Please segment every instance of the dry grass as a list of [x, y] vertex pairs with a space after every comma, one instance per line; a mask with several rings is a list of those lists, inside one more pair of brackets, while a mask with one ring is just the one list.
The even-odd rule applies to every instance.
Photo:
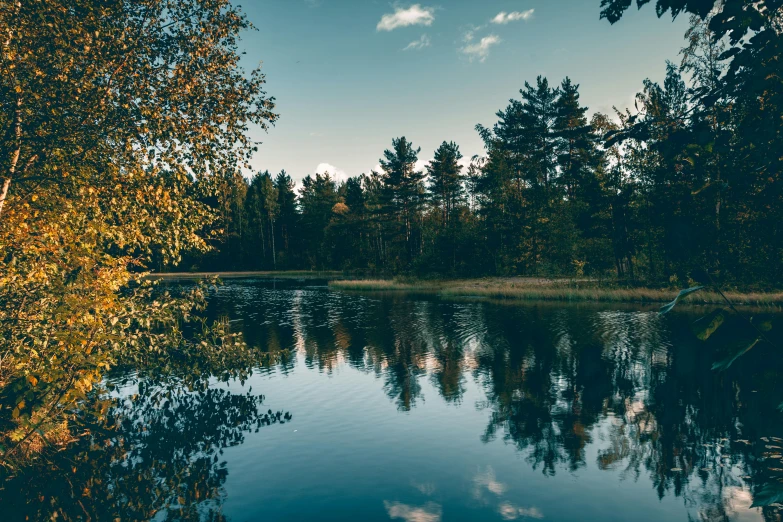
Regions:
[[305, 279], [329, 279], [338, 278], [343, 276], [342, 272], [322, 271], [324, 272], [312, 271], [245, 271], [243, 272], [193, 272], [171, 273], [151, 273], [147, 278], [154, 279], [179, 280], [222, 278], [220, 279], [245, 278], [273, 278], [284, 279], [288, 278]]
[[[600, 288], [593, 283], [588, 281], [554, 280], [535, 278], [493, 278], [486, 279], [429, 282], [386, 280], [355, 280], [333, 281], [329, 283], [332, 288], [343, 290], [364, 291], [398, 291], [467, 297], [474, 296], [501, 299], [584, 302], [588, 301], [642, 303], [668, 303], [678, 294], [675, 289], [625, 288]], [[739, 292], [726, 292], [726, 296], [736, 305], [745, 305], [765, 307], [783, 307], [783, 292], [764, 293], [758, 292], [743, 293]], [[698, 304], [721, 304], [725, 302], [717, 292], [704, 290], [690, 295], [683, 299], [683, 303]]]
[[377, 280], [335, 280], [329, 282], [329, 286], [336, 289], [345, 290], [372, 291], [376, 291], [437, 292], [442, 289], [441, 285], [424, 282], [408, 283], [395, 280]]

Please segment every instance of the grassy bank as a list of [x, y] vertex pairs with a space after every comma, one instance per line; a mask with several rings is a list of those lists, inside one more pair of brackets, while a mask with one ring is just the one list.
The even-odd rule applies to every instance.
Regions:
[[215, 278], [226, 279], [249, 278], [299, 279], [338, 279], [344, 277], [341, 272], [327, 271], [242, 271], [238, 272], [196, 272], [188, 273], [184, 272], [180, 273], [151, 273], [147, 278], [154, 279], [179, 280], [195, 280]]
[[[179, 280], [207, 279], [217, 277], [223, 279], [258, 278], [281, 279], [328, 279], [330, 288], [341, 290], [368, 292], [400, 292], [458, 297], [484, 297], [493, 299], [586, 302], [669, 303], [677, 293], [676, 289], [630, 288], [597, 285], [595, 281], [513, 277], [453, 280], [358, 279], [348, 279], [343, 273], [334, 271], [247, 271], [241, 272], [155, 273], [147, 276], [152, 279]], [[783, 307], [783, 292], [756, 292], [724, 291], [725, 295], [736, 305], [764, 307]], [[683, 302], [693, 304], [725, 304], [718, 292], [704, 290], [687, 296]]]
[[[679, 291], [672, 289], [624, 288], [599, 287], [593, 282], [587, 281], [555, 280], [536, 278], [493, 278], [489, 279], [441, 281], [354, 280], [336, 280], [329, 283], [330, 287], [342, 290], [365, 291], [399, 291], [432, 294], [446, 296], [475, 296], [502, 299], [561, 301], [587, 301], [643, 303], [669, 303]], [[743, 305], [769, 307], [783, 307], [783, 292], [746, 292], [728, 291], [724, 294], [736, 305]], [[687, 296], [683, 302], [693, 304], [720, 304], [725, 303], [720, 295], [713, 291], [704, 290]]]

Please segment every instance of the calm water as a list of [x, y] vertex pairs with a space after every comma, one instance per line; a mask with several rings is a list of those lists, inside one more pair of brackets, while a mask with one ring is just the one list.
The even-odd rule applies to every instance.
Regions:
[[129, 401], [115, 412], [120, 429], [73, 457], [73, 468], [52, 467], [50, 474], [25, 477], [0, 491], [0, 505], [11, 520], [28, 515], [32, 521], [58, 510], [66, 520], [86, 520], [85, 512], [100, 514], [98, 520], [259, 520], [538, 521], [780, 520], [783, 497], [783, 414], [777, 409], [783, 398], [781, 354], [759, 345], [723, 372], [711, 368], [743, 343], [742, 326], [727, 325], [722, 339], [696, 340], [690, 324], [706, 311], [682, 309], [662, 319], [652, 309], [561, 304], [524, 304], [333, 292], [324, 286], [242, 281], [228, 283], [211, 298], [211, 314], [229, 317], [251, 345], [263, 350], [290, 349], [290, 357], [255, 371], [244, 383], [215, 381], [209, 389], [187, 391], [129, 374], [112, 376], [118, 397], [149, 396], [154, 387], [158, 399]]

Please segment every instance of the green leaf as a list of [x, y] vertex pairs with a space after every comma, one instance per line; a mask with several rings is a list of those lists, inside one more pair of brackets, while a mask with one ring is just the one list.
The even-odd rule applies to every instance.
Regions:
[[688, 295], [704, 288], [704, 286], [698, 286], [682, 290], [678, 294], [673, 301], [662, 307], [659, 311], [659, 315], [663, 315], [671, 311], [675, 306], [680, 299]]
[[717, 309], [710, 314], [701, 318], [692, 324], [692, 329], [697, 338], [704, 342], [724, 323], [727, 316], [725, 310], [721, 309]]

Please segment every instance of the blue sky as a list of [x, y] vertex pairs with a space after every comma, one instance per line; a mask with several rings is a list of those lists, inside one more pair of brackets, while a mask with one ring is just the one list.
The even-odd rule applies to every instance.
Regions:
[[254, 169], [276, 172], [284, 168], [296, 181], [329, 164], [344, 177], [372, 170], [394, 137], [405, 136], [422, 149], [420, 159], [426, 162], [443, 140], [458, 142], [465, 157], [482, 152], [481, 142], [473, 128], [478, 123], [492, 125], [495, 113], [517, 97], [526, 80], [532, 83], [539, 74], [558, 84], [566, 75], [579, 84], [583, 104], [595, 111], [610, 112], [613, 105], [630, 108], [644, 78], [662, 81], [666, 59], [677, 61], [688, 19], [657, 18], [653, 8], [633, 9], [615, 26], [599, 18], [600, 0], [446, 0], [403, 3], [380, 0], [254, 0], [241, 6], [259, 31], [247, 32], [242, 40], [249, 67], [263, 61], [268, 93], [276, 98], [280, 121], [266, 133], [255, 130], [253, 136], [263, 142], [253, 161]]

